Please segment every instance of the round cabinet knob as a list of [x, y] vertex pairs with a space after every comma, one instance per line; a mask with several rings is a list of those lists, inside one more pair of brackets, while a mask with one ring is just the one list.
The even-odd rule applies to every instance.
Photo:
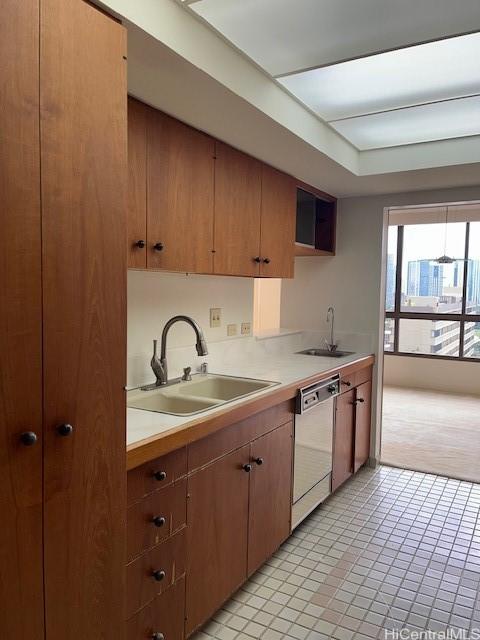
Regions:
[[20, 438], [21, 443], [25, 446], [30, 446], [34, 445], [37, 441], [38, 439], [37, 435], [33, 432], [32, 431], [29, 431], [21, 433]]
[[154, 250], [159, 252], [163, 250], [164, 248], [164, 247], [163, 243], [159, 242], [155, 244], [153, 248], [154, 248]]
[[67, 423], [57, 426], [57, 434], [63, 437], [69, 436], [72, 434], [73, 430], [73, 426]]
[[248, 473], [250, 473], [252, 469], [252, 465], [248, 463], [243, 465], [243, 470]]
[[134, 246], [138, 247], [136, 248], [141, 248], [141, 249], [145, 248], [146, 244], [145, 240], [138, 240], [135, 244]]
[[257, 465], [260, 466], [264, 463], [264, 459], [261, 457], [259, 457], [254, 460]]
[[167, 473], [164, 471], [158, 471], [154, 473], [154, 477], [158, 482], [165, 480], [167, 477]]
[[163, 570], [154, 570], [152, 573], [153, 578], [158, 582], [161, 582], [166, 576], [166, 572]]
[[269, 264], [271, 261], [268, 257], [266, 258], [264, 258], [263, 261], [265, 264]]
[[357, 401], [357, 402], [362, 403], [366, 402], [365, 401], [363, 398], [359, 398]]
[[350, 387], [351, 386], [351, 382], [342, 380], [341, 383], [343, 385], [347, 387]]
[[165, 640], [164, 636], [165, 635], [159, 632], [154, 632], [151, 637], [152, 639], [153, 640]]
[[155, 526], [159, 528], [164, 526], [166, 522], [166, 518], [162, 516], [155, 516], [152, 520], [152, 521]]
[[260, 263], [261, 262], [261, 258], [258, 256], [257, 256], [253, 258], [253, 261], [257, 263]]

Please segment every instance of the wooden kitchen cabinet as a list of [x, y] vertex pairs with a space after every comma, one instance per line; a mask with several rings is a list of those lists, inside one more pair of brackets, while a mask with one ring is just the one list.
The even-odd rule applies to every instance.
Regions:
[[364, 464], [368, 461], [370, 452], [371, 414], [371, 406], [372, 384], [371, 379], [372, 367], [366, 367], [349, 376], [341, 376], [341, 388], [347, 390], [337, 397], [336, 404], [336, 415], [334, 436], [332, 483], [332, 491], [336, 490]]
[[260, 277], [293, 278], [294, 274], [296, 214], [296, 183], [293, 178], [263, 163], [262, 168], [261, 230], [260, 249], [259, 253], [261, 258], [259, 273]]
[[248, 553], [248, 575], [250, 575], [270, 557], [289, 535], [291, 530], [292, 488], [293, 422], [289, 422], [252, 442], [250, 456], [252, 467], [250, 478]]
[[125, 354], [118, 346], [126, 343], [126, 263], [125, 256], [127, 163], [126, 114], [126, 33], [121, 25], [83, 0], [7, 0], [0, 28], [0, 52], [8, 63], [1, 66], [1, 152], [2, 231], [0, 235], [0, 346], [3, 354], [0, 372], [0, 595], [2, 606], [0, 637], [6, 640], [70, 640], [77, 637], [115, 640], [124, 637], [125, 463]]
[[249, 463], [250, 445], [246, 445], [195, 473], [188, 479], [187, 530], [187, 564], [186, 619], [185, 634], [189, 635], [208, 619], [235, 590], [246, 580], [247, 570], [249, 473], [244, 470], [244, 465]]
[[127, 245], [128, 267], [145, 269], [147, 265], [147, 115], [149, 110], [148, 106], [132, 97], [128, 97], [128, 187], [127, 204], [128, 208], [127, 221]]
[[147, 268], [204, 273], [213, 273], [214, 193], [214, 161], [215, 141], [208, 136], [157, 110], [149, 108], [147, 115]]
[[333, 466], [332, 473], [332, 491], [334, 491], [350, 477], [353, 473], [354, 439], [355, 409], [354, 411], [355, 389], [349, 391], [338, 396], [336, 402], [336, 415], [334, 433]]
[[372, 382], [368, 381], [356, 387], [355, 423], [354, 452], [354, 463], [353, 468], [354, 474], [368, 460], [370, 451], [371, 417], [371, 408]]
[[0, 23], [0, 77], [2, 89], [0, 93], [0, 184], [2, 219], [0, 238], [0, 350], [1, 354], [0, 379], [0, 598], [1, 605], [0, 638], [16, 640], [44, 640], [44, 624], [42, 521], [42, 475], [43, 457], [42, 434], [42, 352], [41, 261], [40, 154], [38, 118], [39, 46], [38, 0], [6, 0], [2, 5], [2, 19]]
[[260, 252], [261, 188], [261, 162], [227, 145], [217, 141], [215, 157], [215, 218], [214, 255], [214, 273], [226, 275], [249, 276], [258, 276], [261, 259]]

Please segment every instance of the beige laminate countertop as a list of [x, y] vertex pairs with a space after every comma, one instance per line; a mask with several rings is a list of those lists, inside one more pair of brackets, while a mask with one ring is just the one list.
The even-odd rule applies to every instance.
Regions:
[[250, 415], [296, 396], [298, 389], [337, 372], [345, 375], [374, 363], [374, 355], [356, 353], [339, 358], [321, 357], [296, 354], [270, 356], [212, 369], [210, 373], [275, 381], [279, 384], [260, 391], [246, 397], [226, 403], [192, 416], [178, 416], [130, 408], [127, 409], [127, 469], [131, 469], [150, 460], [188, 444]]

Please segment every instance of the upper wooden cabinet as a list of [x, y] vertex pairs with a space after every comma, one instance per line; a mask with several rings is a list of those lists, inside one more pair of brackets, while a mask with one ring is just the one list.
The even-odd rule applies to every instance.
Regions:
[[147, 160], [147, 115], [149, 107], [143, 103], [128, 97], [128, 193], [127, 201], [128, 211], [127, 244], [128, 267], [145, 269], [147, 265]]
[[210, 273], [213, 269], [214, 187], [214, 139], [154, 109], [148, 109], [147, 124], [147, 268]]
[[263, 163], [262, 168], [261, 232], [260, 253], [261, 260], [259, 275], [264, 277], [287, 278], [293, 278], [294, 274], [295, 233], [296, 219], [295, 213], [296, 207], [296, 184], [293, 178]]
[[260, 263], [260, 231], [262, 182], [261, 163], [249, 156], [225, 144], [216, 142], [215, 178], [215, 241], [214, 272], [218, 274], [231, 275], [258, 276]]
[[240, 276], [292, 278], [294, 270], [297, 183], [293, 178], [134, 99], [129, 97], [129, 130], [128, 267]]

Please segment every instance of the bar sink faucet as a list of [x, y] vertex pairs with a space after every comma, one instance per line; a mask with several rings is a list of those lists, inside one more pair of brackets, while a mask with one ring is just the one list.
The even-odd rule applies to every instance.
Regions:
[[334, 339], [334, 330], [335, 312], [334, 307], [330, 306], [327, 311], [327, 316], [326, 321], [331, 324], [330, 337], [330, 343], [325, 338], [325, 344], [329, 352], [335, 352], [338, 346]]
[[169, 329], [176, 323], [181, 321], [190, 325], [194, 330], [196, 337], [196, 351], [199, 356], [204, 356], [208, 354], [206, 342], [201, 328], [196, 321], [189, 317], [184, 315], [179, 315], [171, 318], [165, 325], [162, 332], [161, 343], [161, 353], [159, 358], [157, 354], [157, 340], [153, 340], [154, 346], [154, 352], [151, 361], [151, 366], [156, 378], [155, 386], [162, 386], [168, 384], [168, 370], [166, 354], [167, 336]]

